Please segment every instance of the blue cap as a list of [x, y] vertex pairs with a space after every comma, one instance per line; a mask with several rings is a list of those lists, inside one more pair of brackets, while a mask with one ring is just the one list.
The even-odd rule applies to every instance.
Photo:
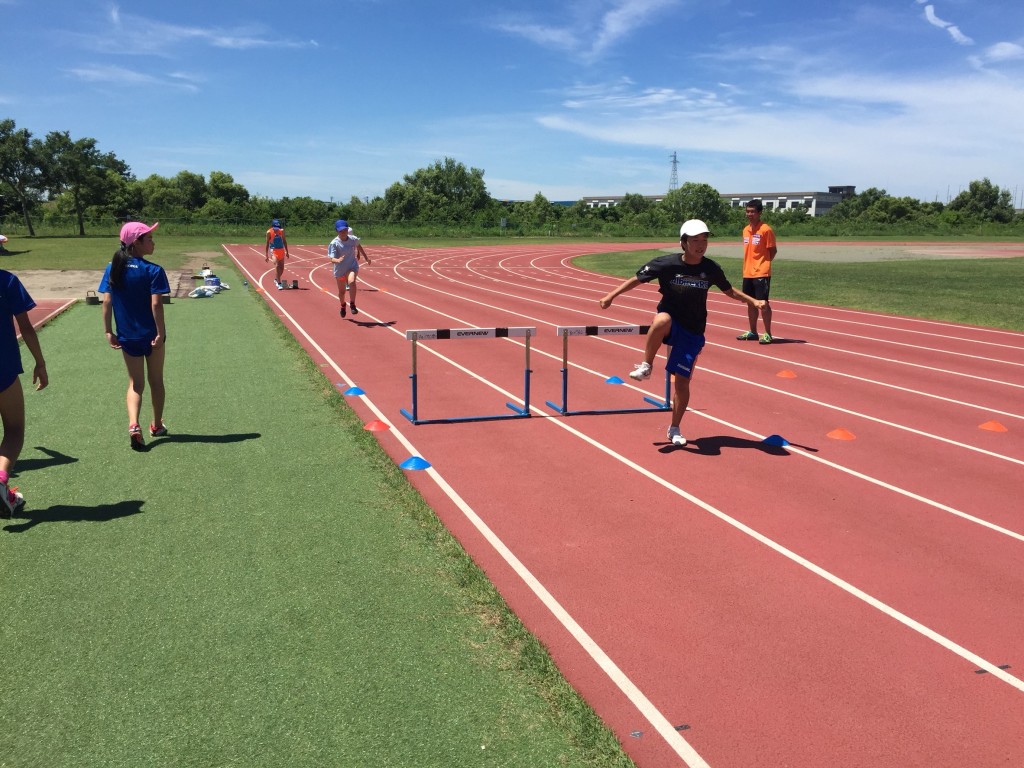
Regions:
[[347, 221], [339, 219], [335, 223], [336, 231], [341, 231], [349, 228]]
[[272, 227], [276, 228], [280, 228], [281, 227], [280, 222], [277, 218], [272, 221]]

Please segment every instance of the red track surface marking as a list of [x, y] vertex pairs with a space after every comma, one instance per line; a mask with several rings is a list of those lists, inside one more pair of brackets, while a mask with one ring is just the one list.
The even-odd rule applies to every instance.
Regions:
[[[715, 296], [684, 430], [691, 444], [678, 450], [665, 441], [666, 414], [558, 417], [542, 404], [559, 400], [561, 348], [554, 326], [648, 323], [658, 296], [650, 287], [638, 288], [601, 312], [596, 300], [619, 280], [575, 269], [571, 257], [608, 248], [601, 244], [437, 249], [371, 248], [372, 267], [360, 269], [359, 317], [338, 318], [336, 289], [322, 247], [293, 246], [286, 277], [299, 279], [300, 291], [277, 291], [259, 248], [226, 247], [249, 278], [309, 352], [345, 389], [357, 384], [366, 394], [348, 399], [360, 417], [392, 426], [375, 434], [396, 463], [420, 455], [433, 466], [408, 476], [640, 765], [987, 766], [1024, 764], [1024, 526], [1018, 501], [1024, 445], [1024, 334], [774, 301], [777, 343], [767, 347], [733, 340], [746, 321], [742, 305]], [[411, 405], [409, 328], [537, 326], [532, 345], [532, 419], [412, 426], [399, 412]], [[492, 414], [522, 397], [523, 345], [519, 339], [420, 342], [419, 348], [420, 417], [431, 418]], [[640, 358], [638, 339], [573, 338], [570, 351], [570, 408], [641, 407], [642, 394], [663, 395], [663, 380], [610, 386]], [[838, 426], [857, 436], [850, 442], [825, 437]], [[1007, 433], [978, 429], [987, 420], [1009, 425]], [[789, 446], [764, 444], [767, 435], [781, 435]]]
[[[44, 325], [55, 317], [74, 305], [76, 300], [72, 299], [41, 299], [36, 302], [36, 307], [29, 311], [29, 318], [34, 328], [39, 328]], [[20, 337], [20, 333], [16, 334]]]

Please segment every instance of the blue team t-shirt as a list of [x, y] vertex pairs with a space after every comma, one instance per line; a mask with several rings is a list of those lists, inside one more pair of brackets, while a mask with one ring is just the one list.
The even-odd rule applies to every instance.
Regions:
[[35, 307], [36, 304], [15, 275], [5, 270], [0, 270], [0, 382], [6, 382], [4, 389], [19, 375], [24, 371], [22, 364], [14, 317]]
[[111, 265], [108, 264], [98, 288], [98, 293], [110, 293], [115, 324], [116, 336], [119, 341], [150, 341], [158, 334], [152, 310], [151, 296], [155, 294], [166, 294], [170, 292], [169, 284], [164, 269], [158, 265], [133, 256], [128, 259], [122, 283], [118, 288], [114, 289], [109, 283]]

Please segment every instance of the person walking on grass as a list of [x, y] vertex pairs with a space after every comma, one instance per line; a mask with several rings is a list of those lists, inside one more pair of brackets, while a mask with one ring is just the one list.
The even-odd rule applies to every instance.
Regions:
[[[742, 233], [743, 245], [742, 291], [764, 302], [763, 308], [759, 310], [751, 306], [747, 308], [749, 330], [737, 336], [737, 340], [759, 340], [760, 344], [770, 344], [774, 341], [771, 332], [772, 309], [769, 302], [772, 262], [777, 253], [776, 239], [772, 228], [761, 220], [763, 205], [761, 200], [755, 199], [746, 203], [745, 212], [748, 222]], [[757, 324], [759, 312], [763, 323], [764, 333], [759, 337], [757, 331]]]
[[283, 273], [284, 269], [284, 260], [290, 257], [286, 236], [279, 220], [274, 219], [266, 234], [265, 261], [269, 263], [271, 252], [275, 260], [275, 284], [278, 289], [284, 289]]
[[[149, 226], [140, 222], [128, 222], [120, 231], [120, 247], [107, 266], [97, 291], [103, 295], [102, 314], [106, 339], [111, 348], [121, 350], [128, 373], [127, 404], [130, 446], [135, 450], [144, 450], [145, 446], [139, 422], [143, 394], [148, 380], [154, 418], [149, 427], [150, 436], [155, 437], [166, 435], [167, 429], [163, 422], [165, 391], [163, 375], [167, 334], [165, 326], [162, 296], [171, 293], [164, 268], [145, 259], [154, 252], [155, 246], [152, 233], [159, 223]], [[112, 319], [116, 327], [116, 334], [112, 326]]]
[[673, 445], [686, 446], [686, 438], [682, 436], [680, 426], [690, 398], [690, 383], [698, 355], [704, 346], [707, 317], [707, 295], [713, 284], [726, 295], [760, 309], [764, 302], [753, 298], [733, 288], [719, 265], [705, 256], [710, 232], [703, 220], [687, 220], [680, 228], [680, 242], [682, 253], [659, 256], [645, 264], [636, 274], [599, 300], [602, 309], [607, 309], [618, 296], [644, 283], [657, 280], [662, 297], [645, 342], [645, 359], [628, 375], [637, 381], [649, 378], [658, 349], [663, 342], [671, 347], [666, 368], [674, 379], [674, 395], [672, 403], [672, 419], [666, 435]]
[[363, 258], [369, 266], [371, 261], [360, 243], [360, 239], [353, 235], [346, 220], [337, 220], [335, 226], [337, 235], [328, 246], [328, 258], [333, 264], [333, 273], [337, 282], [340, 305], [340, 317], [345, 318], [347, 313], [345, 295], [347, 289], [352, 313], [356, 316], [359, 312], [356, 304], [357, 288], [357, 278], [359, 267], [359, 260]]
[[24, 371], [15, 326], [15, 322], [26, 345], [34, 359], [33, 380], [36, 391], [44, 389], [48, 384], [47, 370], [37, 335], [27, 314], [36, 305], [17, 277], [6, 270], [0, 270], [0, 420], [2, 420], [3, 436], [0, 442], [0, 518], [10, 518], [24, 506], [24, 498], [17, 488], [9, 487], [10, 475], [23, 447], [25, 434], [25, 405], [20, 376]]

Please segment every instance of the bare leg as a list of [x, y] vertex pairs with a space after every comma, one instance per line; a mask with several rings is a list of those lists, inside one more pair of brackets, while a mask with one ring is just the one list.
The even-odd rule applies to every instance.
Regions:
[[165, 353], [166, 346], [162, 344], [154, 349], [146, 360], [147, 375], [150, 388], [153, 411], [153, 425], [158, 428], [163, 424], [163, 413], [165, 401], [164, 371]]
[[665, 341], [671, 329], [671, 316], [663, 312], [656, 315], [651, 325], [646, 338], [644, 361], [652, 366], [657, 355], [659, 349]]
[[672, 416], [672, 426], [678, 428], [688, 406], [690, 394], [690, 379], [679, 375], [673, 375], [674, 387], [674, 396], [672, 406], [673, 411]]
[[750, 333], [757, 335], [758, 308], [747, 305], [748, 320]]
[[3, 437], [0, 443], [0, 471], [10, 472], [18, 458], [23, 447], [25, 434], [25, 414], [23, 389], [20, 382], [20, 377], [17, 377], [11, 385], [0, 394], [0, 415], [3, 427]]
[[145, 358], [141, 356], [135, 357], [123, 352], [123, 355], [128, 372], [129, 379], [126, 398], [126, 404], [129, 421], [129, 425], [138, 424], [139, 420], [142, 399], [145, 389]]
[[770, 336], [771, 334], [771, 328], [772, 310], [770, 305], [766, 300], [764, 306], [761, 311], [761, 315], [765, 331]]
[[348, 285], [348, 289], [350, 297], [350, 302], [354, 308], [356, 304], [357, 286], [357, 276], [355, 272], [350, 272], [347, 277]]

